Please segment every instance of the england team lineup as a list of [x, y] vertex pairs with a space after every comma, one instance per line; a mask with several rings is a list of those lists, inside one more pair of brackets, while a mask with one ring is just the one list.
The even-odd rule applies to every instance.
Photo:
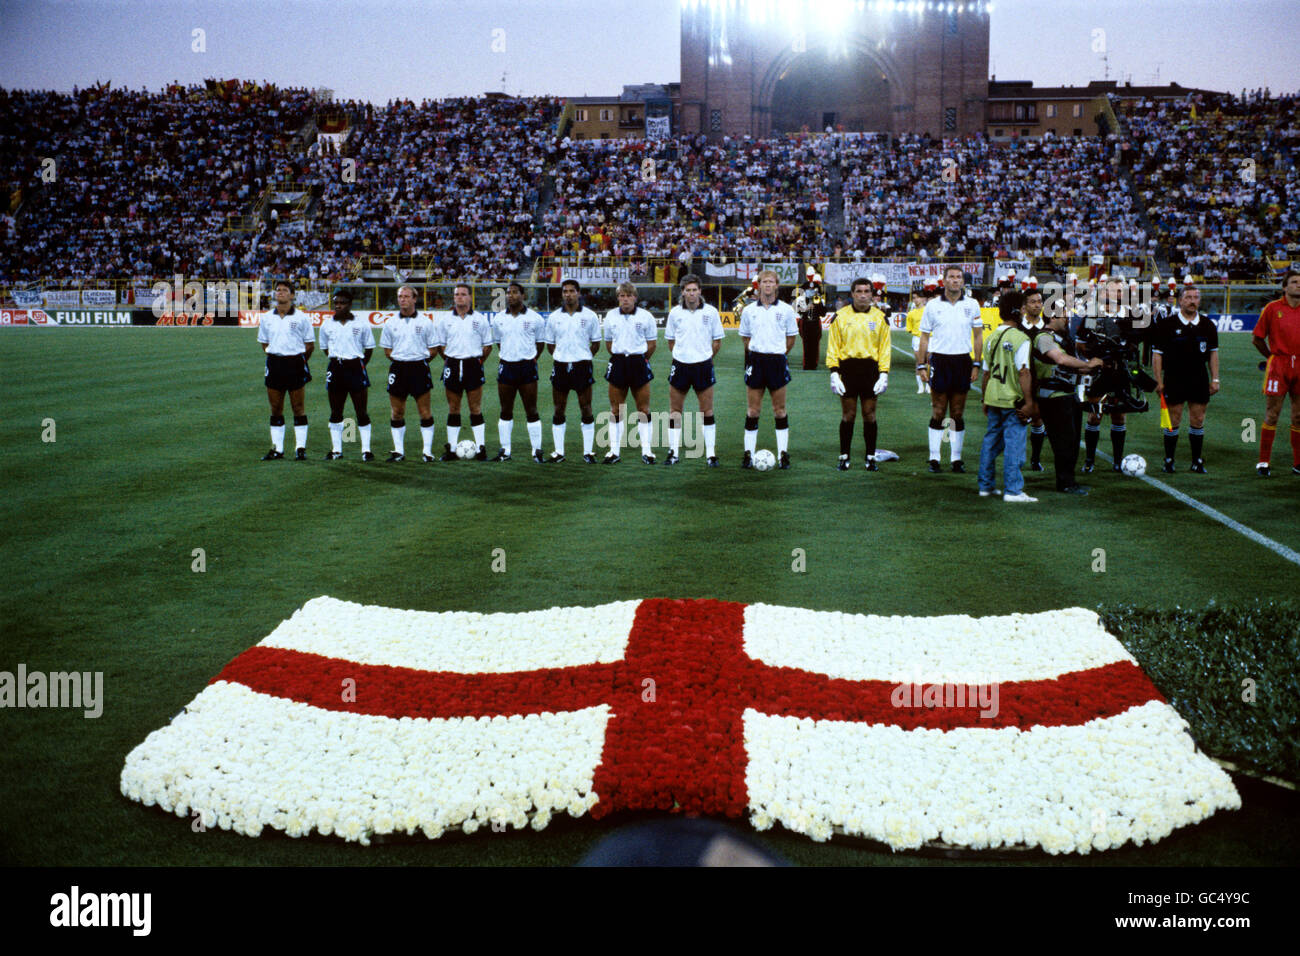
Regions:
[[[1081, 436], [1084, 447], [1083, 473], [1094, 471], [1101, 423], [1109, 416], [1113, 469], [1133, 472], [1124, 456], [1125, 414], [1146, 409], [1142, 391], [1154, 391], [1161, 399], [1166, 472], [1173, 472], [1183, 409], [1187, 406], [1192, 471], [1204, 472], [1203, 427], [1207, 403], [1219, 389], [1217, 328], [1199, 309], [1199, 291], [1189, 282], [1143, 323], [1118, 279], [1047, 304], [1037, 287], [1001, 288], [995, 302], [1000, 323], [988, 331], [960, 267], [954, 266], [917, 293], [907, 321], [916, 360], [917, 387], [931, 396], [928, 469], [939, 473], [943, 439], [949, 438], [949, 469], [961, 473], [967, 394], [977, 386], [988, 425], [980, 453], [979, 493], [1029, 503], [1020, 472], [1028, 450], [1031, 470], [1042, 471], [1042, 444], [1051, 442], [1058, 493], [1088, 494], [1075, 475]], [[561, 305], [544, 317], [526, 305], [520, 284], [507, 286], [505, 310], [490, 317], [473, 309], [470, 285], [455, 285], [451, 310], [428, 315], [416, 309], [417, 290], [405, 285], [397, 293], [398, 313], [383, 324], [379, 345], [388, 361], [391, 447], [387, 462], [405, 461], [407, 401], [415, 400], [423, 462], [488, 459], [482, 401], [485, 359], [498, 347], [499, 449], [492, 461], [512, 460], [515, 404], [522, 406], [531, 459], [538, 463], [565, 462], [569, 395], [576, 396], [584, 463], [617, 464], [626, 445], [628, 418], [635, 419], [642, 463], [656, 465], [650, 403], [658, 325], [629, 281], [617, 286], [617, 306], [601, 317], [580, 303], [581, 284], [571, 278], [561, 282]], [[753, 298], [739, 310], [747, 404], [741, 469], [791, 468], [786, 392], [791, 376], [787, 356], [800, 332], [800, 318], [792, 304], [780, 300], [777, 274], [767, 270], [756, 276]], [[841, 402], [839, 470], [847, 470], [860, 409], [866, 470], [877, 471], [876, 402], [888, 387], [892, 345], [883, 278], [854, 280], [849, 302], [830, 319], [825, 359], [830, 389]], [[691, 274], [681, 279], [679, 301], [668, 313], [663, 336], [670, 352], [667, 466], [681, 462], [685, 406], [691, 391], [698, 402], [706, 466], [719, 467], [713, 402], [714, 360], [725, 336], [720, 313], [703, 299], [701, 281]], [[307, 459], [306, 391], [316, 339], [311, 315], [294, 307], [294, 285], [283, 279], [274, 285], [274, 307], [259, 316], [258, 340], [264, 352], [272, 447], [262, 460], [284, 459], [286, 395], [294, 421], [294, 458]], [[370, 323], [351, 314], [352, 292], [338, 289], [318, 342], [328, 359], [324, 382], [330, 408], [328, 460], [342, 459], [346, 403], [352, 402], [362, 461], [374, 461], [368, 399], [374, 341]], [[1269, 477], [1272, 441], [1285, 397], [1291, 397], [1293, 472], [1300, 475], [1300, 271], [1283, 278], [1283, 296], [1265, 306], [1252, 341], [1267, 359], [1265, 415], [1257, 474]], [[596, 457], [595, 360], [604, 346], [610, 410], [603, 458]], [[552, 451], [544, 454], [537, 361], [544, 351], [552, 355]], [[447, 412], [441, 453], [436, 456], [431, 361], [440, 357]], [[756, 448], [764, 397], [775, 422], [776, 454]], [[467, 406], [471, 439], [462, 440], [462, 405]], [[1003, 457], [1003, 488], [996, 487], [997, 457]], [[820, 303], [820, 287], [809, 283], [810, 300]], [[819, 323], [820, 311], [809, 309], [803, 321]], [[1153, 376], [1139, 364], [1149, 357]]]

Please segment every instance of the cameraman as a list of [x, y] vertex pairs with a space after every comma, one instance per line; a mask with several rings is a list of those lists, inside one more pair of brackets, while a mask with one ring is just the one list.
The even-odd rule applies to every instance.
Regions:
[[1077, 372], [1086, 372], [1102, 367], [1102, 360], [1096, 357], [1086, 361], [1074, 357], [1074, 345], [1068, 334], [1069, 317], [1063, 301], [1058, 299], [1040, 316], [1046, 325], [1032, 334], [1032, 359], [1039, 414], [1053, 453], [1057, 492], [1085, 496], [1089, 490], [1075, 481], [1074, 469], [1078, 456], [1079, 431], [1077, 387]]
[[[1094, 472], [1096, 448], [1099, 442], [1102, 414], [1108, 412], [1111, 419], [1112, 471], [1120, 471], [1126, 436], [1126, 414], [1128, 410], [1145, 411], [1146, 402], [1133, 398], [1128, 366], [1137, 362], [1138, 337], [1135, 333], [1134, 312], [1123, 303], [1125, 283], [1119, 278], [1107, 278], [1097, 302], [1095, 312], [1084, 319], [1079, 330], [1078, 351], [1082, 356], [1102, 358], [1106, 361], [1104, 373], [1094, 378], [1088, 396], [1087, 423], [1084, 430], [1085, 458], [1081, 470], [1085, 474]], [[1141, 325], [1144, 331], [1149, 322], [1143, 318]]]

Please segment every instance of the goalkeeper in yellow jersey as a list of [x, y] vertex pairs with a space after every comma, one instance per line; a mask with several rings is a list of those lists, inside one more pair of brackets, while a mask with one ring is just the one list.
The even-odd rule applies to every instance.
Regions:
[[867, 278], [858, 278], [851, 286], [852, 303], [837, 312], [830, 325], [826, 359], [832, 391], [841, 399], [840, 452], [837, 466], [838, 470], [848, 470], [852, 437], [859, 401], [863, 416], [863, 431], [866, 447], [866, 470], [877, 471], [876, 450], [877, 433], [876, 412], [877, 397], [887, 389], [891, 344], [889, 323], [881, 309], [872, 305], [872, 285]]

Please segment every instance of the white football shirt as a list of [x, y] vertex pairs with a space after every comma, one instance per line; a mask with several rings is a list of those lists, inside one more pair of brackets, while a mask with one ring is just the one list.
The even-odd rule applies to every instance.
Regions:
[[551, 311], [546, 321], [545, 342], [555, 346], [553, 357], [555, 362], [570, 363], [592, 360], [591, 342], [601, 342], [601, 327], [599, 318], [591, 309], [583, 307], [573, 313], [565, 312], [562, 308]]
[[785, 355], [787, 351], [787, 337], [798, 335], [797, 318], [793, 308], [790, 304], [779, 300], [771, 305], [763, 305], [756, 301], [746, 306], [741, 315], [739, 333], [742, 338], [749, 338], [749, 350], [753, 352]]
[[611, 309], [606, 315], [604, 321], [605, 340], [609, 342], [612, 354], [645, 354], [647, 350], [647, 342], [657, 340], [657, 326], [654, 318], [647, 310], [637, 307], [633, 313], [624, 313], [618, 308]]
[[697, 363], [710, 360], [713, 356], [712, 342], [724, 338], [724, 332], [717, 308], [703, 302], [698, 310], [690, 310], [680, 304], [672, 308], [666, 320], [665, 340], [672, 343], [672, 357], [674, 361], [685, 363]]
[[486, 316], [474, 310], [462, 317], [453, 312], [439, 313], [434, 322], [434, 345], [444, 347], [444, 357], [455, 360], [473, 358], [482, 358], [484, 348], [491, 345], [493, 341], [490, 322]]
[[967, 295], [954, 304], [941, 295], [927, 304], [923, 313], [920, 325], [921, 332], [931, 334], [927, 354], [958, 355], [970, 355], [972, 347], [972, 329], [983, 327], [978, 303]]
[[316, 341], [310, 315], [295, 308], [288, 315], [281, 315], [273, 309], [261, 315], [259, 321], [258, 342], [267, 345], [269, 354], [286, 356], [306, 354], [305, 343]]
[[374, 337], [368, 322], [355, 316], [345, 324], [337, 322], [332, 316], [326, 319], [321, 328], [320, 339], [321, 348], [327, 350], [330, 358], [344, 360], [364, 358], [365, 349], [374, 349]]
[[546, 323], [538, 313], [530, 308], [517, 316], [507, 312], [498, 313], [492, 321], [493, 340], [500, 346], [500, 357], [502, 361], [521, 361], [534, 359], [538, 352], [538, 343], [545, 341]]
[[434, 339], [433, 322], [424, 314], [418, 312], [413, 316], [407, 317], [400, 314], [387, 319], [382, 330], [379, 344], [381, 348], [392, 350], [391, 359], [395, 361], [428, 361]]

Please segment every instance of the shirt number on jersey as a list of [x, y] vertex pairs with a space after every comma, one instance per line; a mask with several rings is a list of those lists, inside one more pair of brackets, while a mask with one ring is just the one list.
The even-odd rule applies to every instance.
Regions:
[[396, 377], [395, 373], [390, 373], [388, 377], [388, 385], [390, 386], [394, 385], [396, 381]]

